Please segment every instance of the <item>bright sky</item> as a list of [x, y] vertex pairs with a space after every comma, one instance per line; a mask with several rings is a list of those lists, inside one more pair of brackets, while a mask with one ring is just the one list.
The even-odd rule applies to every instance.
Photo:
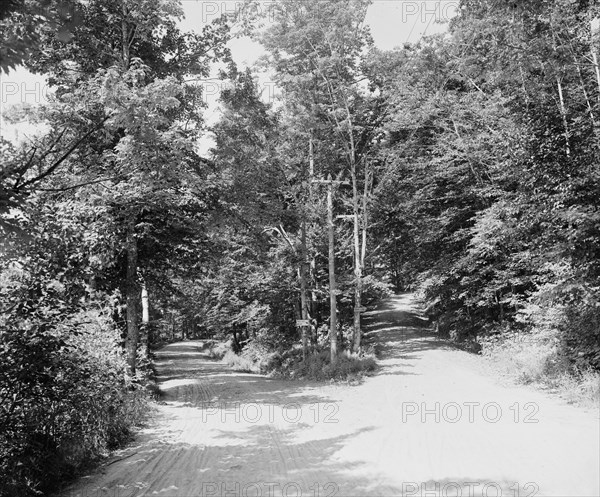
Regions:
[[[422, 36], [444, 31], [446, 27], [445, 22], [453, 16], [459, 6], [459, 0], [374, 0], [367, 13], [366, 22], [370, 27], [376, 46], [381, 49], [388, 50], [405, 43], [418, 41]], [[45, 102], [48, 90], [43, 76], [33, 75], [21, 68], [6, 75], [0, 74], [1, 104], [2, 115], [12, 104], [27, 103], [34, 105]], [[244, 15], [243, 0], [182, 0], [185, 17], [181, 24], [182, 30], [201, 30], [203, 26], [215, 19], [223, 13], [236, 13], [239, 17]], [[258, 44], [247, 38], [239, 38], [229, 42], [233, 57], [240, 68], [252, 66], [264, 52]], [[208, 104], [205, 114], [208, 123], [214, 122], [219, 114], [217, 102], [220, 86], [219, 82], [207, 82], [205, 88], [206, 100]], [[6, 126], [3, 118], [1, 123], [2, 135], [11, 140], [23, 138], [34, 131], [27, 123], [16, 126]], [[271, 0], [261, 0], [259, 4], [260, 12], [265, 14], [266, 22], [272, 22], [273, 17], [271, 8], [273, 4]], [[271, 92], [272, 88], [268, 82], [263, 82], [267, 91]], [[200, 149], [207, 149], [211, 144], [207, 140]]]

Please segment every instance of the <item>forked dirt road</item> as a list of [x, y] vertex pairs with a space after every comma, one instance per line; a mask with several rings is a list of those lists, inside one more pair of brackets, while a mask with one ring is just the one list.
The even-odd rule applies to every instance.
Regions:
[[282, 381], [257, 375], [234, 373], [225, 366], [206, 357], [199, 342], [172, 343], [159, 353], [158, 367], [164, 400], [151, 426], [140, 434], [136, 443], [114, 455], [113, 461], [60, 494], [64, 497], [203, 496], [241, 497], [406, 495], [411, 496], [600, 496], [600, 436], [598, 412], [577, 408], [529, 388], [504, 386], [481, 368], [481, 359], [445, 346], [423, 328], [408, 294], [394, 298], [368, 314], [369, 332], [377, 336], [384, 354], [379, 373], [358, 386], [332, 385]]

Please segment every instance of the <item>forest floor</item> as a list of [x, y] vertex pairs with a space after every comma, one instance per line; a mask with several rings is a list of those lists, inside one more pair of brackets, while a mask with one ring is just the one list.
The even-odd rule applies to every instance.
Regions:
[[139, 434], [135, 443], [118, 453], [93, 475], [82, 478], [60, 495], [65, 497], [202, 496], [364, 496], [368, 495], [445, 496], [600, 496], [600, 424], [597, 411], [568, 405], [558, 397], [525, 387], [503, 384], [486, 368], [482, 358], [454, 349], [432, 335], [422, 322], [410, 294], [392, 298], [365, 315], [368, 332], [380, 345], [382, 356], [378, 373], [357, 386], [280, 380], [258, 375], [233, 372], [220, 362], [209, 359], [201, 341], [169, 344], [157, 353], [157, 367], [162, 398], [150, 425]]

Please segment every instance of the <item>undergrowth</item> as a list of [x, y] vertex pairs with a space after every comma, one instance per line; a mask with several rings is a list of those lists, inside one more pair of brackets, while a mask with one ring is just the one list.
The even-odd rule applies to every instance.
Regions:
[[148, 413], [147, 394], [141, 377], [132, 379], [127, 376], [125, 359], [118, 346], [119, 334], [106, 313], [87, 311], [75, 315], [60, 326], [51, 327], [35, 322], [12, 325], [5, 323], [5, 328], [0, 331], [0, 496], [25, 497], [48, 494], [56, 490], [63, 482], [72, 478], [117, 447], [130, 440], [133, 427], [141, 424]]
[[512, 332], [493, 337], [480, 338], [481, 352], [484, 357], [488, 358], [496, 371], [520, 384], [532, 384], [553, 390], [570, 403], [586, 406], [598, 406], [600, 402], [600, 373], [591, 369], [574, 366], [561, 352], [559, 332], [550, 330], [533, 332]]
[[327, 348], [316, 351], [307, 356], [306, 360], [303, 360], [301, 348], [293, 351], [283, 360], [280, 367], [275, 370], [276, 374], [284, 377], [322, 381], [332, 380], [354, 382], [360, 382], [364, 376], [375, 371], [377, 366], [374, 354], [357, 355], [343, 351], [339, 353], [336, 361], [333, 365], [330, 360], [330, 352]]
[[336, 363], [332, 364], [330, 360], [330, 352], [328, 348], [321, 348], [310, 351], [306, 359], [303, 359], [302, 350], [300, 346], [284, 352], [273, 352], [253, 341], [239, 355], [234, 353], [230, 350], [226, 353], [223, 360], [236, 371], [267, 374], [280, 378], [325, 381], [333, 380], [338, 381], [359, 382], [363, 376], [376, 370], [375, 352], [371, 349], [361, 355], [353, 354], [343, 351], [339, 353]]

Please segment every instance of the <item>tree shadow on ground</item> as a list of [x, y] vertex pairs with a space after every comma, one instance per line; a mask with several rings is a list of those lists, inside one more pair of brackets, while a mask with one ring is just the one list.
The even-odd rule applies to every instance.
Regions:
[[148, 443], [122, 462], [128, 469], [111, 475], [109, 471], [86, 485], [61, 493], [62, 497], [139, 497], [147, 495], [174, 497], [269, 495], [274, 497], [284, 495], [338, 495], [346, 497], [381, 496], [416, 496], [489, 495], [489, 490], [496, 491], [495, 495], [513, 495], [515, 480], [499, 480], [488, 477], [449, 477], [421, 482], [402, 477], [402, 467], [392, 481], [374, 472], [357, 455], [338, 457], [349, 442], [374, 429], [367, 427], [324, 438], [311, 438], [305, 435], [306, 426], [302, 424], [290, 425], [282, 429], [268, 424], [248, 427], [242, 430], [221, 429], [211, 444], [204, 445], [189, 443]]
[[[165, 415], [180, 423], [176, 429], [171, 423], [158, 423], [140, 436], [134, 445], [122, 451], [98, 473], [61, 493], [62, 497], [136, 497], [158, 495], [163, 497], [247, 495], [336, 495], [348, 497], [376, 495], [482, 495], [476, 491], [486, 488], [502, 489], [500, 495], [512, 495], [513, 481], [472, 476], [414, 482], [407, 473], [405, 479], [400, 467], [395, 475], [380, 474], [365, 458], [355, 444], [362, 436], [376, 429], [367, 422], [365, 426], [352, 427], [339, 424], [326, 425], [323, 417], [320, 423], [302, 421], [282, 423], [263, 419], [255, 424], [246, 420], [221, 424], [214, 418], [207, 424], [208, 414], [219, 416], [230, 404], [264, 406], [297, 406], [310, 413], [311, 404], [336, 403], [335, 399], [324, 393], [319, 383], [281, 381], [258, 375], [232, 372], [227, 366], [204, 355], [197, 355], [198, 347], [192, 343], [168, 345], [159, 355], [158, 366], [163, 401], [178, 409], [168, 409]], [[367, 335], [386, 347], [381, 361], [393, 363], [397, 371], [384, 365], [380, 374], [412, 374], [407, 371], [425, 350], [445, 347], [445, 343], [424, 327], [423, 319], [413, 310], [399, 310], [392, 302], [367, 315]]]
[[415, 374], [405, 370], [414, 366], [410, 362], [385, 366], [385, 363], [396, 359], [404, 361], [417, 361], [422, 357], [421, 352], [436, 349], [440, 350], [452, 348], [448, 342], [439, 338], [439, 336], [430, 329], [428, 320], [424, 317], [422, 312], [415, 304], [408, 294], [402, 294], [380, 303], [374, 310], [365, 313], [363, 321], [365, 325], [365, 343], [374, 345], [384, 364], [379, 374], [385, 375], [390, 374], [398, 375]]
[[284, 381], [252, 373], [242, 373], [234, 371], [221, 361], [209, 358], [206, 354], [198, 353], [202, 348], [200, 343], [188, 342], [171, 344], [157, 354], [156, 368], [160, 394], [160, 401], [179, 406], [208, 407], [216, 403], [225, 404], [229, 402], [243, 403], [248, 402], [278, 405], [293, 402], [300, 405], [333, 401], [324, 397], [317, 391], [323, 384], [315, 381]]
[[190, 341], [186, 342], [180, 342], [167, 345], [154, 353], [154, 365], [159, 381], [163, 382], [178, 379], [203, 376], [208, 376], [217, 373], [228, 371], [228, 367], [219, 360], [209, 357], [208, 352], [204, 342], [200, 341]]

